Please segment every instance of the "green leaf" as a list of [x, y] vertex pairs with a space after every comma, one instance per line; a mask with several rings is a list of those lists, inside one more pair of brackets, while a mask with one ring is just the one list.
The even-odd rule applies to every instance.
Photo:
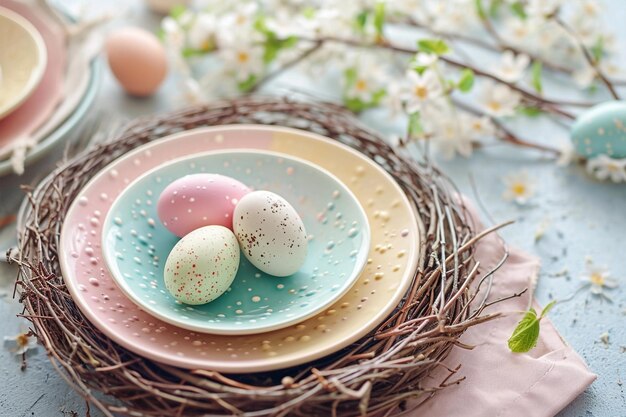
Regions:
[[175, 5], [170, 11], [170, 15], [173, 19], [178, 20], [187, 10], [186, 6], [179, 4], [180, 5]]
[[419, 137], [423, 134], [424, 130], [421, 121], [421, 117], [420, 112], [415, 112], [411, 114], [410, 113], [409, 118], [408, 131], [409, 137]]
[[524, 20], [528, 17], [527, 16], [523, 3], [519, 1], [516, 2], [511, 4], [510, 8], [514, 15], [518, 16], [520, 19]]
[[185, 58], [190, 58], [192, 57], [205, 55], [213, 49], [211, 47], [206, 50], [195, 49], [190, 47], [184, 47], [181, 51], [182, 56]]
[[546, 316], [552, 308], [556, 305], [557, 301], [558, 300], [553, 300], [544, 307], [541, 313], [540, 318], [540, 319]]
[[592, 55], [596, 63], [600, 61], [604, 55], [604, 40], [602, 36], [600, 36], [593, 45], [590, 49]]
[[516, 110], [522, 115], [529, 117], [536, 117], [542, 114], [543, 112], [540, 108], [532, 106], [521, 106]]
[[430, 53], [438, 55], [442, 55], [450, 51], [448, 44], [444, 40], [438, 39], [422, 39], [418, 41], [418, 46], [419, 50], [423, 52]]
[[165, 40], [166, 34], [165, 30], [162, 28], [158, 28], [156, 32], [156, 35], [158, 39], [162, 42]]
[[530, 351], [537, 343], [540, 331], [540, 320], [535, 310], [531, 308], [519, 322], [508, 342], [508, 346], [511, 351], [517, 353], [524, 353]]
[[297, 44], [298, 40], [297, 36], [290, 36], [284, 39], [278, 39], [273, 32], [269, 31], [267, 34], [267, 38], [265, 44], [265, 49], [263, 59], [266, 64], [270, 63], [277, 57], [279, 52], [284, 49], [290, 48]]
[[357, 15], [356, 18], [356, 24], [358, 29], [362, 32], [363, 32], [367, 23], [368, 17], [368, 11], [363, 11]]
[[540, 321], [545, 317], [546, 317], [550, 310], [556, 305], [557, 301], [553, 300], [544, 307], [540, 316], [537, 316], [537, 312], [532, 308], [528, 311], [525, 314], [518, 324], [508, 342], [509, 349], [513, 352], [520, 353], [524, 353], [529, 351], [536, 346], [540, 332]]
[[243, 92], [246, 92], [252, 89], [255, 85], [258, 79], [256, 75], [253, 74], [248, 77], [248, 79], [242, 82], [238, 83], [238, 89]]
[[357, 69], [352, 67], [347, 69], [344, 72], [345, 79], [346, 81], [345, 85], [349, 88], [353, 86], [356, 81], [358, 75], [356, 70]]
[[532, 78], [531, 82], [536, 91], [540, 93], [542, 92], [542, 82], [541, 78], [542, 70], [542, 64], [541, 62], [536, 60], [533, 64], [531, 72]]
[[385, 3], [381, 1], [376, 3], [374, 11], [374, 27], [378, 36], [382, 36], [383, 32], [383, 28], [385, 21], [385, 14], [386, 12], [385, 7]]
[[458, 82], [458, 87], [461, 92], [467, 92], [471, 90], [473, 86], [474, 82], [474, 73], [470, 68], [466, 68], [461, 72], [461, 76]]
[[484, 20], [488, 17], [487, 16], [482, 0], [475, 0], [475, 6], [476, 12], [478, 15], [480, 19]]
[[493, 18], [497, 17], [498, 13], [499, 12], [503, 2], [503, 0], [492, 0], [489, 9], [489, 15]]
[[311, 6], [307, 6], [303, 9], [302, 13], [304, 17], [308, 19], [312, 19], [314, 18], [316, 13], [316, 9], [313, 7]]
[[357, 113], [361, 112], [369, 107], [365, 102], [358, 98], [350, 98], [344, 97], [344, 105], [351, 111]]

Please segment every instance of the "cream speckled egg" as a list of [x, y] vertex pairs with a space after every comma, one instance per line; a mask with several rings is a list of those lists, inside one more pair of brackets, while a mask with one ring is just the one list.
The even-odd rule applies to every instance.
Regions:
[[262, 271], [275, 276], [286, 276], [291, 275], [298, 271], [305, 261], [307, 250], [307, 234], [303, 223], [297, 212], [287, 201], [277, 194], [267, 191], [255, 191], [244, 196], [236, 206], [234, 212], [233, 227], [242, 250], [247, 259], [255, 266]]
[[228, 290], [236, 275], [239, 266], [240, 256], [239, 246], [235, 235], [228, 229], [222, 226], [207, 226], [195, 230], [183, 237], [173, 248], [166, 261], [164, 273], [164, 280], [166, 288], [178, 301], [192, 305], [204, 304], [214, 300]]

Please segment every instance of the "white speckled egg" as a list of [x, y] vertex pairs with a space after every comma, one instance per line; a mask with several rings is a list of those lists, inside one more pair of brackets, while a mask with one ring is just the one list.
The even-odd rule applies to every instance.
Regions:
[[287, 201], [277, 194], [266, 191], [255, 191], [244, 196], [236, 206], [234, 212], [233, 227], [242, 250], [247, 259], [260, 270], [268, 274], [281, 277], [291, 275], [298, 271], [305, 261], [307, 250], [307, 234], [303, 223], [297, 212]]
[[239, 246], [236, 237], [228, 228], [221, 226], [207, 226], [195, 230], [183, 237], [173, 248], [166, 261], [164, 273], [164, 280], [166, 288], [178, 301], [192, 305], [204, 304], [214, 300], [224, 293], [231, 285], [236, 275], [239, 266], [240, 256]]

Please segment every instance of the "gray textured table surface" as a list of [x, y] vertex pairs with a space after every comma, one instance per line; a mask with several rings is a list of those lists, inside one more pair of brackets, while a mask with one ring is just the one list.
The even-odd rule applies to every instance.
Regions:
[[[469, 178], [470, 174], [474, 177], [478, 192], [496, 221], [516, 219], [516, 223], [502, 232], [507, 241], [541, 257], [543, 267], [536, 296], [543, 305], [552, 298], [566, 298], [580, 286], [578, 278], [584, 270], [586, 257], [590, 257], [597, 265], [606, 265], [621, 282], [620, 287], [611, 293], [613, 303], [590, 297], [589, 292], [581, 292], [569, 302], [559, 305], [550, 315], [563, 337], [581, 354], [598, 377], [597, 381], [583, 394], [561, 412], [558, 417], [626, 417], [626, 400], [623, 383], [626, 379], [626, 259], [624, 246], [626, 229], [626, 186], [599, 183], [587, 178], [580, 168], [560, 168], [540, 160], [533, 154], [502, 146], [477, 153], [471, 160], [459, 159], [441, 162], [442, 167], [464, 193], [472, 194]], [[85, 402], [67, 386], [48, 361], [44, 349], [40, 348], [28, 355], [28, 368], [21, 372], [19, 359], [5, 349], [0, 349], [0, 416], [39, 416], [86, 415]], [[99, 99], [100, 105], [110, 113], [128, 118], [167, 110], [176, 106], [174, 83], [170, 80], [155, 97], [145, 100], [133, 99], [123, 95], [107, 71]], [[518, 207], [501, 199], [503, 187], [501, 179], [504, 174], [524, 169], [536, 180], [537, 191], [531, 205]], [[0, 337], [16, 334], [25, 323], [14, 316], [21, 311], [20, 305], [8, 296], [0, 299]], [[562, 141], [568, 137], [565, 131], [547, 121], [528, 123], [521, 120], [520, 125], [530, 138], [542, 141]], [[620, 45], [626, 45], [626, 8], [621, 0], [606, 2], [613, 7], [606, 20], [618, 31]], [[134, 6], [133, 23], [153, 29], [159, 20], [142, 9], [140, 2]], [[376, 128], [390, 132], [394, 128], [379, 114], [364, 115], [364, 120]], [[11, 284], [15, 273], [0, 264], [0, 285]], [[277, 80], [273, 88], [296, 84], [302, 88], [298, 77], [288, 75]], [[541, 223], [548, 223], [544, 238], [535, 244], [534, 234]], [[600, 336], [607, 331], [609, 335], [608, 345], [600, 341]], [[92, 410], [90, 415], [98, 417], [102, 414]], [[558, 93], [560, 88], [557, 84], [551, 91]]]

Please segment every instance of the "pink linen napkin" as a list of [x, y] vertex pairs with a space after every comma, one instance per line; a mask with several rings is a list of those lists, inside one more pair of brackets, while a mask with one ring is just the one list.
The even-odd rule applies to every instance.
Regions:
[[[434, 397], [406, 414], [411, 417], [552, 417], [584, 391], [596, 378], [579, 355], [565, 343], [549, 319], [542, 319], [540, 338], [536, 347], [527, 354], [511, 353], [506, 342], [522, 315], [510, 314], [493, 321], [470, 329], [461, 338], [461, 342], [476, 346], [472, 351], [455, 347], [443, 364], [454, 370], [461, 363], [461, 368], [452, 378], [466, 377], [464, 381], [437, 393]], [[540, 266], [540, 259], [516, 248], [509, 248], [510, 256], [502, 268], [495, 273], [492, 290], [489, 299], [496, 299], [522, 290], [530, 286], [531, 281], [537, 276]], [[494, 233], [481, 240], [475, 257], [481, 262], [481, 270], [488, 271], [501, 259], [505, 249], [502, 242]], [[492, 306], [486, 312], [506, 312], [527, 310], [531, 294], [527, 293], [522, 296]], [[435, 373], [430, 386], [437, 386], [450, 373], [442, 367]], [[476, 230], [482, 229], [475, 212], [470, 208]], [[536, 311], [540, 310], [534, 301]]]

